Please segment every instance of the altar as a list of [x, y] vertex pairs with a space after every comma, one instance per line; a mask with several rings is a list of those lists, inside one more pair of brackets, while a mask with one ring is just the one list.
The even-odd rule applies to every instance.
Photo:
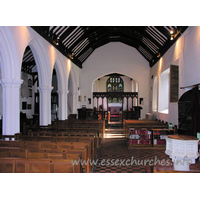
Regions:
[[111, 106], [113, 107], [108, 107], [108, 111], [110, 112], [110, 116], [113, 117], [119, 117], [119, 114], [122, 109], [122, 107], [116, 106]]

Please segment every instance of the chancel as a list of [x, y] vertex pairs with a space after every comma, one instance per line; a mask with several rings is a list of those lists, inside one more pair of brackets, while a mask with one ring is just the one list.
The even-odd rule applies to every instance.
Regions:
[[[199, 155], [200, 114], [199, 94], [200, 72], [199, 64], [200, 26], [0, 26], [0, 158], [0, 172], [7, 173], [111, 173], [142, 173], [146, 172], [161, 173], [181, 173], [200, 172]], [[193, 161], [185, 167], [172, 167], [176, 156], [181, 160], [186, 156]], [[156, 157], [155, 163], [151, 160]], [[188, 140], [192, 138], [193, 144]], [[123, 163], [117, 163], [120, 159]], [[75, 162], [80, 160], [85, 162]]]

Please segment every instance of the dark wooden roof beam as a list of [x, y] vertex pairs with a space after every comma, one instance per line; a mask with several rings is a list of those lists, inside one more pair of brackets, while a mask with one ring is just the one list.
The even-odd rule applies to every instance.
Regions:
[[22, 67], [33, 66], [31, 65], [36, 65], [35, 61], [34, 60], [32, 61], [26, 62], [22, 62]]
[[57, 26], [54, 26], [50, 29], [52, 30], [49, 30], [48, 36], [53, 37], [53, 32]]
[[76, 29], [76, 26], [71, 26], [66, 30], [65, 31], [60, 37], [60, 40], [63, 42], [66, 38], [68, 36]]
[[68, 43], [67, 48], [69, 49], [84, 33], [83, 34], [83, 30], [79, 29], [79, 30], [72, 40]]
[[165, 41], [156, 35], [157, 34], [150, 29], [147, 29], [146, 32], [153, 38], [162, 46], [164, 45]]
[[90, 39], [88, 38], [91, 36], [89, 35], [95, 32], [96, 29], [97, 31], [97, 28], [95, 27], [91, 27], [93, 28], [89, 28], [85, 30], [84, 29], [84, 33], [81, 37], [80, 36], [78, 40], [75, 40], [77, 41], [73, 43], [70, 47], [69, 49], [68, 47], [69, 51], [72, 51], [73, 48], [77, 46], [80, 42], [86, 38]]
[[73, 41], [76, 36], [77, 32], [78, 32], [78, 33], [82, 30], [78, 28], [80, 27], [76, 27], [63, 41], [63, 43], [66, 47]]
[[75, 56], [79, 54], [78, 53], [82, 51], [89, 43], [89, 42], [87, 39], [86, 41], [82, 41], [84, 42], [80, 45], [82, 46], [80, 46], [73, 50], [73, 51], [75, 55]]
[[93, 49], [91, 48], [89, 49], [88, 50], [88, 51], [83, 54], [81, 60], [82, 63], [90, 56], [93, 51]]
[[83, 48], [82, 51], [77, 54], [76, 56], [79, 60], [79, 57], [81, 57], [81, 55], [85, 54], [83, 53], [89, 50], [91, 48], [94, 50], [92, 46], [90, 45], [92, 44], [89, 44]]

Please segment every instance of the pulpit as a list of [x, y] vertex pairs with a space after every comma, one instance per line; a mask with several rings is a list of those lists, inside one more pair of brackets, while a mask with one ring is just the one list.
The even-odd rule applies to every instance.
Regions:
[[89, 108], [87, 108], [83, 107], [83, 108], [76, 109], [78, 110], [78, 119], [86, 119], [92, 117], [92, 113], [93, 109]]

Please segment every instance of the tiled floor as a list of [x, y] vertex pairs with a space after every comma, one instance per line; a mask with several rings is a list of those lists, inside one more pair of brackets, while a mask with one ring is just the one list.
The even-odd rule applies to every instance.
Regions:
[[166, 149], [128, 149], [125, 139], [123, 135], [123, 130], [118, 127], [116, 131], [113, 127], [110, 127], [106, 129], [106, 135], [104, 139], [103, 143], [101, 147], [98, 151], [98, 163], [95, 167], [94, 169], [94, 173], [145, 173], [145, 166], [149, 164], [150, 162], [151, 166], [153, 163], [161, 161], [162, 159], [166, 160], [170, 158], [164, 153]]

